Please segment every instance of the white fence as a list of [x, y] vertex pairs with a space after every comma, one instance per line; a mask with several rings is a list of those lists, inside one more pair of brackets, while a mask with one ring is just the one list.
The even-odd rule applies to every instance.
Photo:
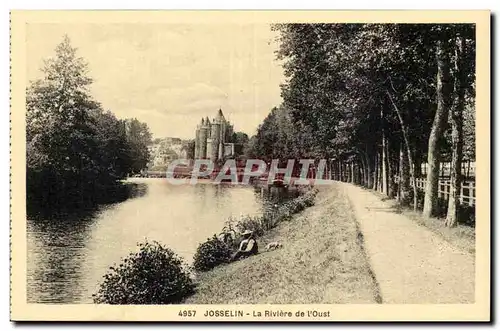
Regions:
[[[461, 172], [464, 177], [468, 178], [474, 178], [476, 173], [476, 169], [475, 162], [473, 161], [465, 161], [467, 162], [462, 162]], [[449, 177], [450, 175], [451, 162], [443, 162], [441, 163], [440, 164], [440, 168], [439, 173], [441, 177]], [[425, 163], [421, 165], [421, 174], [426, 175], [428, 171], [428, 165], [429, 164]]]
[[[475, 181], [463, 181], [460, 192], [460, 203], [464, 205], [475, 206], [476, 197], [475, 192], [476, 194]], [[440, 180], [438, 188], [439, 196], [445, 199], [448, 199], [450, 192], [451, 185], [449, 180]], [[418, 178], [416, 181], [417, 188], [422, 189], [420, 190], [425, 190], [426, 179], [422, 178]]]

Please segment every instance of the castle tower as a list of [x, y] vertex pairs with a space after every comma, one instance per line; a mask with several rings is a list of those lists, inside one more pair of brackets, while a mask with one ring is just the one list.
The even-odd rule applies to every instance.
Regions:
[[225, 138], [226, 134], [227, 124], [221, 109], [220, 108], [216, 119], [220, 124], [220, 128], [218, 146], [218, 159], [222, 159], [224, 155], [224, 144], [226, 140]]
[[208, 126], [205, 122], [205, 119], [202, 118], [201, 127], [200, 125], [199, 133], [200, 149], [199, 154], [199, 158], [204, 160], [207, 156], [207, 140]]
[[212, 145], [212, 125], [208, 117], [206, 117], [205, 120], [205, 124], [207, 127], [207, 135], [206, 144], [206, 153], [205, 157], [208, 159], [211, 159]]
[[220, 155], [220, 151], [222, 128], [224, 117], [220, 108], [219, 111], [216, 117], [213, 121], [212, 126], [212, 132], [211, 130], [212, 135], [211, 150], [211, 154], [210, 159], [214, 162], [219, 159], [223, 159]]
[[194, 158], [197, 159], [199, 158], [200, 152], [200, 135], [199, 133], [200, 129], [200, 125], [197, 125], [197, 127], [195, 133], [195, 145]]
[[225, 138], [224, 143], [232, 142], [232, 136], [234, 132], [234, 128], [232, 124], [229, 124], [231, 123], [227, 121], [226, 123]]
[[[211, 136], [211, 123], [208, 117], [208, 115], [205, 119], [205, 125], [206, 125], [208, 130], [207, 131], [207, 138], [210, 138]], [[207, 155], [209, 153], [208, 149], [207, 151]]]
[[195, 158], [200, 159], [210, 158], [212, 162], [223, 159], [225, 152], [225, 144], [232, 141], [233, 125], [225, 119], [221, 109], [220, 108], [216, 116], [212, 121], [207, 117], [201, 119], [201, 123], [196, 127], [195, 146]]

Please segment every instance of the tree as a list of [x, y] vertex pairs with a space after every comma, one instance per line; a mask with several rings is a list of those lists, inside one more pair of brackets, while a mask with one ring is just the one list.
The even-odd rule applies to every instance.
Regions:
[[[73, 197], [75, 201], [81, 200], [88, 197], [88, 192], [93, 190], [93, 184], [97, 178], [97, 173], [93, 160], [97, 152], [96, 123], [95, 113], [100, 111], [100, 105], [89, 96], [88, 87], [92, 81], [87, 75], [87, 64], [80, 58], [76, 56], [76, 49], [71, 47], [69, 38], [65, 36], [63, 40], [56, 48], [56, 57], [46, 60], [42, 69], [43, 78], [32, 83], [27, 92], [27, 190], [29, 202], [37, 202], [43, 205], [60, 204], [65, 200]], [[73, 196], [66, 193], [73, 192]]]
[[466, 37], [473, 41], [474, 30], [468, 25], [459, 25], [456, 29], [457, 34], [455, 38], [452, 38], [454, 51], [454, 55], [453, 59], [454, 69], [453, 75], [454, 79], [454, 99], [450, 117], [452, 133], [451, 135], [452, 149], [452, 157], [450, 171], [450, 190], [447, 214], [445, 225], [452, 228], [458, 224], [458, 213], [460, 202], [460, 198], [462, 183], [462, 171], [463, 149], [464, 142], [463, 137], [464, 112], [466, 105], [466, 94], [468, 89], [467, 86], [474, 81], [474, 65], [473, 67], [474, 60], [470, 61], [471, 55], [473, 47], [467, 47]]
[[186, 152], [186, 158], [191, 160], [194, 159], [195, 146], [195, 142], [194, 139], [191, 139], [184, 142], [181, 149]]
[[143, 147], [151, 138], [146, 125], [137, 121], [120, 121], [109, 111], [105, 112], [100, 104], [90, 96], [89, 87], [92, 81], [88, 74], [86, 61], [76, 55], [76, 48], [72, 47], [69, 39], [66, 35], [63, 40], [56, 48], [54, 57], [45, 61], [42, 71], [44, 77], [31, 83], [27, 90], [26, 99], [27, 109], [26, 128], [27, 150], [27, 197], [28, 213], [49, 212], [62, 209], [78, 208], [99, 202], [101, 198], [108, 197], [107, 190], [118, 185], [118, 180], [123, 178], [133, 169], [141, 168], [147, 155]]
[[248, 135], [246, 133], [242, 132], [234, 132], [232, 136], [232, 142], [238, 144], [244, 145], [248, 143], [249, 139]]
[[149, 161], [150, 155], [147, 147], [152, 143], [152, 136], [146, 123], [142, 123], [135, 118], [126, 120], [126, 133], [127, 139], [129, 146], [131, 155], [132, 163], [130, 171], [133, 173], [138, 173], [144, 169], [145, 169]]
[[438, 37], [436, 48], [437, 78], [436, 91], [437, 107], [435, 112], [433, 126], [429, 137], [428, 156], [428, 169], [425, 192], [423, 215], [429, 217], [437, 215], [438, 199], [439, 172], [440, 156], [440, 151], [438, 147], [438, 143], [444, 132], [444, 127], [447, 122], [449, 109], [451, 105], [452, 85], [450, 73], [450, 53], [451, 49], [447, 34], [447, 30], [442, 27], [437, 27]]
[[304, 154], [300, 152], [303, 148], [303, 141], [300, 139], [305, 136], [304, 133], [299, 132], [293, 124], [290, 113], [284, 106], [273, 108], [268, 116], [264, 120], [262, 124], [258, 127], [256, 135], [251, 138], [247, 144], [244, 153], [249, 158], [260, 158], [268, 162], [274, 159], [279, 159], [286, 164], [286, 160], [299, 158]]

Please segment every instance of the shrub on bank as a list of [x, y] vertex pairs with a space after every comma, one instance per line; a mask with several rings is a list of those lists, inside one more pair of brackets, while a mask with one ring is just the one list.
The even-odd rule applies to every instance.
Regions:
[[208, 238], [205, 242], [199, 245], [194, 256], [193, 266], [196, 271], [207, 271], [221, 264], [229, 262], [232, 255], [232, 250], [229, 246], [214, 235], [212, 238]]
[[290, 211], [293, 214], [297, 213], [304, 210], [306, 208], [314, 205], [314, 201], [317, 193], [317, 189], [313, 189], [300, 196], [283, 206]]
[[147, 242], [139, 244], [140, 250], [136, 253], [132, 253], [117, 266], [111, 267], [93, 298], [94, 303], [111, 304], [172, 304], [179, 303], [194, 292], [194, 284], [184, 266], [183, 260], [174, 253], [171, 249], [167, 248], [156, 242], [151, 243]]
[[261, 236], [265, 233], [266, 229], [267, 220], [262, 216], [254, 216], [246, 215], [236, 222], [235, 227], [239, 233], [241, 233], [246, 230], [252, 231], [255, 236]]

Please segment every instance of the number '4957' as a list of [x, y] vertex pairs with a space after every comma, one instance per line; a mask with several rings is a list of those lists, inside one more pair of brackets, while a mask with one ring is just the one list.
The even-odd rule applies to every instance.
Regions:
[[196, 315], [196, 310], [182, 310], [180, 311], [179, 311], [178, 315], [182, 317], [195, 317]]

